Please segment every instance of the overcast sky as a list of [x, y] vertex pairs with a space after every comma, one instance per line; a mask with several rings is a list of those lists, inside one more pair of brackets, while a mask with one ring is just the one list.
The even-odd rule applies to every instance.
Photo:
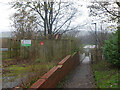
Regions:
[[[9, 7], [11, 6], [7, 4], [9, 3], [7, 2], [12, 1], [14, 0], [3, 0], [5, 1], [1, 0], [0, 1], [0, 32], [8, 31], [12, 31], [12, 30], [11, 26], [12, 22], [10, 19], [10, 16], [16, 11], [12, 9]], [[73, 1], [76, 3], [76, 8], [77, 6], [79, 10], [82, 14], [83, 15], [79, 15], [74, 21], [76, 23], [81, 23], [81, 24], [86, 22], [88, 15], [88, 10], [86, 6], [88, 2], [86, 2], [86, 0], [85, 1], [81, 0], [76, 1], [78, 0], [75, 1], [77, 2]], [[81, 6], [82, 4], [82, 8]]]
[[[10, 21], [10, 16], [14, 14], [15, 10], [10, 7], [12, 6], [8, 5], [8, 2], [13, 1], [16, 1], [14, 0], [3, 0], [5, 1], [1, 0], [0, 1], [0, 32], [11, 31], [12, 31], [11, 25], [12, 23], [11, 19]], [[89, 11], [88, 13], [89, 8], [88, 10], [87, 6], [91, 0], [73, 0], [75, 1], [71, 0], [75, 3], [75, 5], [78, 9], [79, 10], [79, 14], [78, 14], [77, 18], [75, 18], [73, 22], [76, 22], [73, 24], [79, 24], [83, 25], [83, 24], [87, 23], [91, 24], [92, 22], [91, 23], [92, 18], [90, 17], [89, 16]], [[85, 27], [83, 27], [81, 28], [86, 30], [89, 28]], [[96, 20], [97, 22], [98, 27], [100, 25], [98, 25], [100, 20]], [[61, 0], [65, 2], [67, 1], [67, 2], [70, 0]], [[21, 1], [23, 0], [19, 0], [17, 1]], [[104, 25], [105, 27], [108, 25]]]
[[10, 31], [10, 23], [11, 23], [10, 19], [9, 19], [12, 14], [13, 14], [14, 10], [9, 7], [11, 6], [6, 3], [9, 3], [7, 2], [11, 0], [5, 0], [6, 1], [0, 0], [0, 32], [6, 31]]

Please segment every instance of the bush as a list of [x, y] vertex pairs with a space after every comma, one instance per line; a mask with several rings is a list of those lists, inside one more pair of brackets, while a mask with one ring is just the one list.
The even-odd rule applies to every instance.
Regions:
[[105, 40], [105, 43], [103, 47], [102, 46], [103, 50], [104, 55], [108, 62], [109, 62], [117, 66], [120, 66], [119, 54], [118, 49], [118, 31], [115, 32], [117, 33], [114, 33], [112, 37], [111, 36], [109, 40]]

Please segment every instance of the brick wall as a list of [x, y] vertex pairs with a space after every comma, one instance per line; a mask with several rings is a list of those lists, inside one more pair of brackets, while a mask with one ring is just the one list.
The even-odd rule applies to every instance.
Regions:
[[79, 60], [79, 53], [77, 52], [74, 56], [68, 55], [61, 61], [59, 62], [57, 66], [54, 67], [45, 74], [36, 82], [29, 88], [32, 88], [36, 89], [43, 88], [56, 88], [59, 82], [62, 81], [65, 76], [75, 67], [80, 63]]

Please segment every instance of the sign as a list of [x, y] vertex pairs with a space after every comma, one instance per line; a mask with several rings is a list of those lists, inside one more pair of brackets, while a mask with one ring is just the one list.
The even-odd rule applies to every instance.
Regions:
[[44, 45], [44, 44], [43, 40], [41, 43], [40, 41], [40, 45]]
[[21, 46], [31, 46], [31, 40], [21, 40]]

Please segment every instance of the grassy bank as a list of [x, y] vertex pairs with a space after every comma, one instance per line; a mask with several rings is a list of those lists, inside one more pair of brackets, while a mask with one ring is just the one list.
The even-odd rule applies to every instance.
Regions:
[[113, 66], [109, 63], [105, 61], [99, 61], [98, 63], [94, 64], [91, 65], [93, 69], [96, 81], [97, 85], [97, 87], [102, 88], [118, 88], [118, 68]]
[[[20, 86], [23, 87], [29, 87], [31, 85], [44, 74], [48, 71], [54, 66], [58, 63], [59, 60], [49, 62], [47, 61], [38, 60], [38, 59], [36, 60], [31, 60], [33, 61], [27, 60], [22, 60], [18, 62], [16, 61], [18, 63], [4, 67], [3, 68], [3, 75], [2, 73], [4, 83], [5, 85], [3, 86], [7, 85], [5, 83], [9, 82], [14, 83], [15, 83], [17, 78], [18, 79], [20, 80], [16, 82], [22, 82]], [[16, 60], [10, 60], [10, 62], [14, 61]], [[11, 84], [10, 86], [12, 87]]]

